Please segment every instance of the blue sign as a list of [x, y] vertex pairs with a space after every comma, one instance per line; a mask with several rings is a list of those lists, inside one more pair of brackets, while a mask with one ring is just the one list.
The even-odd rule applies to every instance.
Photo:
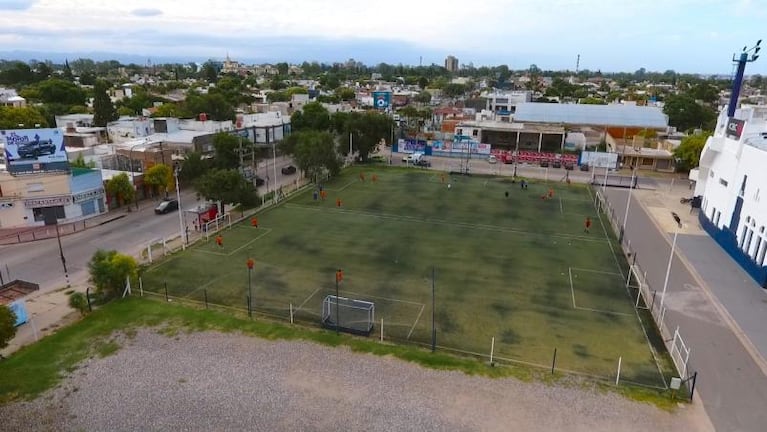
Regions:
[[381, 109], [386, 109], [390, 107], [391, 103], [391, 92], [373, 92], [373, 103], [376, 108]]

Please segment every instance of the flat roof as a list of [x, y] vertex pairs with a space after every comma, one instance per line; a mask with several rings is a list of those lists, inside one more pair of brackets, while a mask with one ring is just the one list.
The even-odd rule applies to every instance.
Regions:
[[517, 105], [515, 114], [513, 116], [515, 122], [555, 123], [573, 125], [588, 125], [612, 127], [634, 127], [658, 129], [665, 129], [668, 125], [668, 119], [661, 109], [654, 107], [623, 105], [560, 104], [552, 103], [540, 103], [530, 102]]

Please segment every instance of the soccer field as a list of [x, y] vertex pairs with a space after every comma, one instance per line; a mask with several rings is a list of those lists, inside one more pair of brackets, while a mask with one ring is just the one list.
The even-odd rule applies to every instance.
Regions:
[[[589, 187], [561, 182], [532, 182], [523, 190], [509, 178], [453, 176], [433, 171], [384, 167], [346, 169], [342, 175], [323, 185], [328, 200], [313, 200], [313, 190], [307, 190], [258, 215], [258, 229], [245, 222], [222, 232], [224, 247], [203, 241], [152, 266], [142, 276], [144, 289], [162, 293], [166, 283], [169, 295], [201, 301], [206, 294], [208, 302], [245, 309], [248, 289], [247, 258], [255, 259], [252, 287], [254, 310], [287, 318], [291, 304], [297, 320], [319, 324], [322, 299], [335, 292], [335, 269], [345, 271], [339, 295], [375, 303], [376, 336], [383, 318], [385, 338], [420, 343], [431, 343], [432, 268], [436, 269], [435, 287], [436, 297], [435, 319], [438, 346], [487, 356], [495, 336], [495, 358], [550, 366], [557, 348], [556, 368], [614, 379], [620, 357], [622, 361], [621, 379], [663, 388], [667, 361], [656, 361], [625, 284], [626, 263], [617, 244], [598, 216]], [[585, 217], [594, 220], [589, 233], [583, 231]], [[541, 199], [551, 187], [554, 191], [553, 198]], [[366, 174], [365, 182], [359, 179], [360, 170]], [[379, 180], [371, 182], [373, 172]]]

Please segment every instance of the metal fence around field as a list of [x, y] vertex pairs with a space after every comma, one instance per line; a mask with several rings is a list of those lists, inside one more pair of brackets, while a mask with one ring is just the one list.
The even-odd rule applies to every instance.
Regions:
[[647, 271], [643, 269], [640, 258], [631, 245], [631, 241], [622, 235], [622, 230], [614, 209], [604, 195], [602, 188], [596, 188], [595, 203], [598, 210], [605, 214], [613, 230], [620, 241], [621, 247], [630, 265], [626, 285], [635, 292], [635, 309], [648, 311], [662, 338], [676, 369], [678, 375], [684, 383], [687, 383], [692, 397], [697, 374], [690, 369], [690, 358], [691, 348], [684, 340], [678, 325], [673, 330], [669, 328], [665, 318], [667, 308], [664, 305], [661, 309], [660, 293], [647, 282]]

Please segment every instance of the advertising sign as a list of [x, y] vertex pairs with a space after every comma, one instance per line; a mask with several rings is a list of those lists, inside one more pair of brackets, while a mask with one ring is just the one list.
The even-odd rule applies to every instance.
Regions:
[[618, 153], [613, 153], [599, 152], [583, 151], [580, 156], [579, 165], [587, 165], [596, 168], [605, 168], [616, 169], [618, 166]]
[[391, 92], [373, 92], [372, 94], [373, 98], [373, 102], [374, 106], [378, 109], [388, 109], [391, 104]]
[[745, 121], [730, 117], [728, 120], [726, 134], [727, 136], [736, 140], [740, 139], [744, 127]]
[[398, 150], [404, 153], [425, 152], [427, 142], [423, 140], [407, 139], [403, 142], [404, 146]]
[[56, 128], [34, 129], [0, 130], [0, 141], [4, 144], [7, 169], [11, 173], [37, 171], [62, 170], [68, 169], [68, 160], [63, 141], [63, 134], [61, 130]]

